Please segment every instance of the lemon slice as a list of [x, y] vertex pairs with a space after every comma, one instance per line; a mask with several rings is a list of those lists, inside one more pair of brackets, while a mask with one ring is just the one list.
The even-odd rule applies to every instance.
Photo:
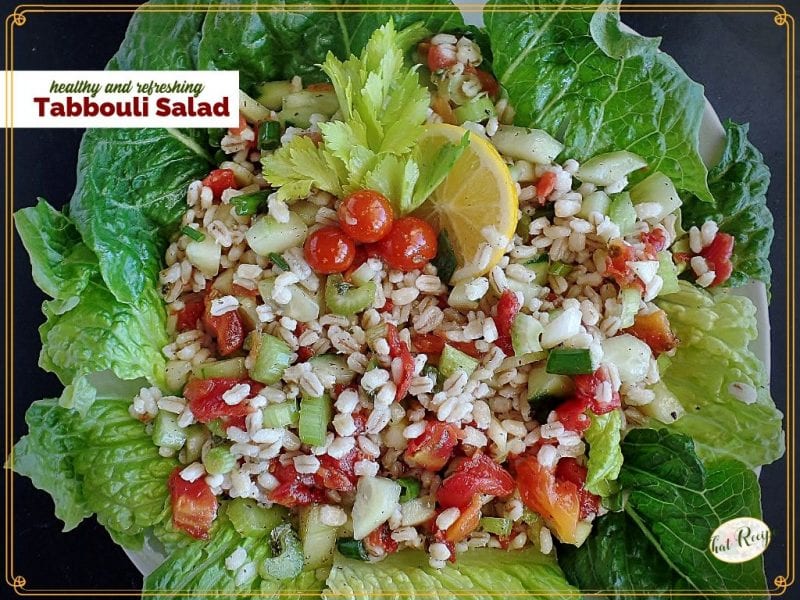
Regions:
[[[453, 284], [488, 273], [501, 260], [507, 243], [513, 237], [518, 219], [518, 198], [516, 188], [507, 166], [495, 148], [487, 141], [470, 131], [469, 145], [445, 179], [415, 214], [429, 222], [438, 230], [446, 230], [458, 262], [458, 267], [452, 279]], [[458, 144], [464, 135], [465, 128], [447, 124], [436, 124], [428, 127], [419, 143], [432, 146], [432, 151], [446, 143]]]

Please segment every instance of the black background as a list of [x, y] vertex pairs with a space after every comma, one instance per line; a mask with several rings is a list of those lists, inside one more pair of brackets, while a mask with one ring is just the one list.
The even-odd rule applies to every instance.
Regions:
[[[704, 84], [707, 96], [721, 117], [751, 123], [750, 138], [762, 151], [774, 175], [768, 198], [776, 223], [772, 260], [774, 275], [770, 313], [772, 328], [772, 394], [783, 411], [786, 395], [785, 349], [786, 345], [786, 28], [775, 25], [772, 14], [624, 14], [623, 20], [644, 35], [663, 36], [662, 48], [674, 57], [692, 78]], [[92, 518], [69, 533], [61, 533], [61, 523], [54, 518], [52, 500], [44, 493], [34, 489], [27, 478], [15, 477], [14, 497], [15, 517], [14, 574], [26, 577], [28, 589], [139, 589], [142, 578], [121, 550]], [[120, 44], [130, 15], [126, 14], [29, 14], [27, 23], [15, 31], [14, 57], [16, 70], [101, 69]], [[14, 163], [15, 209], [32, 205], [40, 195], [58, 207], [68, 200], [75, 185], [75, 160], [82, 131], [66, 129], [16, 130]], [[15, 343], [14, 436], [16, 441], [25, 432], [24, 409], [37, 398], [58, 396], [62, 388], [56, 378], [36, 367], [40, 344], [36, 329], [43, 319], [39, 308], [44, 297], [32, 281], [25, 251], [16, 237], [13, 289], [15, 300]], [[785, 461], [765, 467], [762, 474], [765, 520], [773, 529], [774, 539], [766, 554], [767, 575], [770, 586], [775, 576], [786, 573], [786, 486]], [[16, 3], [3, 2], [5, 16]], [[627, 2], [632, 8], [639, 2]]]

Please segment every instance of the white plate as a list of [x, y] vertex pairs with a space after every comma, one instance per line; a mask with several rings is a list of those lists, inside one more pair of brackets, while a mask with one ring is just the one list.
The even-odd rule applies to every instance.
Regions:
[[[753, 282], [745, 286], [735, 289], [734, 293], [747, 297], [754, 303], [757, 309], [756, 316], [757, 320], [758, 336], [751, 345], [753, 351], [765, 364], [767, 373], [770, 374], [770, 328], [766, 287], [762, 282]], [[710, 167], [718, 162], [723, 152], [725, 141], [724, 129], [716, 112], [706, 98], [705, 108], [700, 128], [700, 153], [706, 165]], [[144, 548], [138, 551], [123, 549], [131, 561], [145, 577], [161, 564], [165, 557], [160, 550], [158, 541], [147, 538]], [[464, 13], [465, 21], [470, 24], [482, 25], [482, 14], [473, 12]], [[482, 5], [483, 1], [469, 2], [469, 4]], [[628, 29], [623, 23], [624, 28]]]

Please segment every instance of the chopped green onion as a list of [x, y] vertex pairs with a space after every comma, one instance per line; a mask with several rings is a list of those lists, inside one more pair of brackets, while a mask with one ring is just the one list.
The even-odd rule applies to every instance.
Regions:
[[396, 480], [396, 482], [400, 485], [402, 489], [400, 497], [400, 502], [403, 503], [416, 498], [419, 496], [421, 485], [418, 479], [411, 477], [403, 477]]
[[324, 444], [326, 439], [328, 427], [332, 418], [332, 406], [331, 399], [326, 395], [314, 398], [304, 397], [301, 401], [299, 417], [299, 437], [303, 443], [314, 446], [320, 446]]
[[573, 270], [573, 266], [560, 261], [555, 261], [550, 265], [549, 270], [550, 274], [557, 276], [566, 276]]
[[361, 540], [356, 540], [353, 538], [339, 538], [336, 543], [337, 549], [339, 553], [348, 558], [365, 561], [368, 560], [368, 555]]
[[298, 425], [299, 415], [296, 405], [290, 401], [281, 403], [271, 404], [262, 409], [263, 417], [263, 426], [269, 428], [280, 428], [288, 426], [294, 426]]
[[594, 372], [596, 368], [589, 349], [571, 348], [555, 348], [549, 353], [546, 369], [547, 373], [556, 374], [567, 375], [590, 374]]
[[254, 192], [232, 197], [230, 203], [234, 208], [237, 215], [242, 216], [247, 216], [256, 214], [261, 205], [266, 202], [269, 192], [265, 190]]
[[525, 262], [525, 266], [529, 266], [537, 264], [545, 263], [549, 261], [548, 255], [543, 253]]
[[236, 464], [236, 459], [228, 447], [223, 446], [219, 446], [210, 449], [206, 454], [202, 461], [207, 472], [212, 475], [223, 474], [230, 472]]
[[280, 145], [281, 129], [280, 123], [276, 121], [268, 121], [266, 122], [262, 122], [259, 127], [259, 146], [261, 150], [269, 150], [277, 148]]
[[264, 579], [274, 579], [281, 580], [292, 579], [301, 573], [303, 565], [303, 555], [298, 538], [290, 524], [285, 523], [272, 530], [271, 537], [275, 552], [273, 556], [264, 559], [258, 566], [258, 573]]
[[202, 242], [205, 238], [205, 234], [202, 232], [194, 228], [188, 226], [184, 226], [180, 232], [189, 237], [195, 241]]
[[280, 254], [274, 253], [269, 253], [268, 257], [270, 261], [284, 271], [289, 271], [290, 268], [287, 262]]
[[482, 530], [499, 536], [506, 537], [511, 533], [512, 527], [512, 522], [510, 518], [488, 517], [484, 517], [480, 519], [480, 526]]

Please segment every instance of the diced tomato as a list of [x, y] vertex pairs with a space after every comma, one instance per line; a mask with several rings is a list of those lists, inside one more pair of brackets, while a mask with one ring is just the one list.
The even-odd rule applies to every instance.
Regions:
[[553, 469], [549, 469], [540, 464], [536, 457], [524, 457], [513, 462], [517, 483], [523, 503], [532, 510], [541, 515], [550, 530], [564, 543], [573, 543], [577, 542], [576, 531], [581, 511], [579, 489], [572, 481], [557, 480]]
[[390, 357], [394, 359], [399, 357], [401, 360], [401, 372], [395, 383], [397, 387], [396, 392], [395, 401], [401, 401], [405, 396], [413, 378], [414, 364], [414, 360], [406, 343], [400, 341], [397, 329], [395, 325], [389, 323], [387, 326], [387, 341], [390, 351]]
[[252, 411], [251, 407], [244, 402], [234, 405], [228, 405], [222, 398], [223, 394], [238, 384], [245, 383], [250, 385], [250, 394], [254, 395], [263, 388], [262, 384], [248, 379], [213, 378], [209, 379], [191, 379], [184, 388], [183, 394], [187, 401], [192, 412], [197, 420], [202, 423], [207, 423], [218, 418], [223, 418], [225, 427], [233, 425], [226, 419], [244, 417]]
[[367, 550], [374, 555], [390, 554], [396, 552], [399, 546], [397, 542], [391, 537], [391, 532], [387, 524], [384, 523], [369, 534], [364, 538], [363, 542]]
[[318, 471], [314, 475], [317, 485], [325, 488], [343, 492], [354, 492], [358, 477], [355, 474], [354, 468], [355, 462], [360, 459], [361, 454], [354, 447], [349, 453], [340, 459], [336, 459], [326, 454], [319, 456], [320, 466]]
[[384, 306], [380, 309], [380, 312], [386, 313], [390, 313], [394, 310], [394, 305], [391, 299], [386, 299]]
[[302, 474], [298, 473], [292, 460], [285, 463], [279, 460], [275, 460], [270, 465], [270, 473], [281, 483], [300, 483], [307, 486], [313, 486], [316, 480], [314, 474]]
[[206, 299], [206, 308], [203, 318], [206, 328], [216, 340], [217, 344], [217, 349], [220, 355], [227, 356], [235, 352], [241, 348], [243, 344], [245, 336], [245, 332], [244, 325], [238, 310], [233, 310], [218, 316], [211, 315], [211, 303], [217, 294], [209, 294]]
[[205, 310], [205, 303], [202, 295], [192, 293], [183, 298], [184, 308], [177, 313], [177, 321], [176, 325], [179, 332], [195, 329]]
[[257, 288], [252, 289], [233, 283], [232, 288], [233, 295], [238, 296], [243, 296], [255, 298], [261, 296]]
[[677, 252], [673, 254], [673, 258], [676, 264], [685, 264], [689, 263], [692, 257], [690, 253], [684, 252]]
[[550, 195], [555, 187], [557, 176], [555, 172], [551, 171], [544, 172], [536, 183], [536, 195], [539, 200], [543, 201]]
[[666, 314], [662, 309], [658, 309], [646, 314], [639, 313], [635, 316], [633, 326], [624, 330], [624, 331], [633, 335], [646, 343], [651, 349], [655, 355], [670, 351], [678, 345], [678, 340], [670, 328], [670, 324]]
[[577, 375], [573, 377], [575, 388], [575, 396], [583, 401], [584, 405], [590, 407], [595, 414], [600, 415], [611, 411], [621, 406], [619, 393], [612, 389], [610, 402], [601, 402], [598, 398], [598, 389], [601, 384], [605, 382], [610, 382], [610, 376], [606, 367], [601, 365], [593, 374], [587, 375]]
[[589, 417], [585, 414], [588, 407], [588, 401], [581, 397], [573, 397], [559, 405], [555, 410], [558, 420], [566, 430], [574, 432], [581, 436], [591, 424]]
[[406, 463], [412, 466], [431, 471], [437, 471], [443, 468], [451, 458], [455, 447], [458, 443], [458, 430], [454, 424], [437, 421], [428, 421], [425, 430], [422, 435], [409, 441], [404, 456]]
[[444, 337], [431, 333], [429, 334], [413, 334], [411, 337], [411, 343], [417, 352], [428, 354], [439, 354], [443, 351], [445, 343]]
[[298, 482], [282, 483], [268, 494], [268, 499], [272, 502], [290, 508], [305, 506], [312, 504], [325, 502], [325, 495], [323, 491], [316, 488], [313, 488]]
[[325, 82], [321, 82], [319, 83], [313, 83], [306, 86], [306, 90], [313, 92], [332, 92], [334, 89], [332, 84]]
[[231, 135], [240, 135], [244, 132], [248, 125], [246, 120], [244, 116], [240, 114], [239, 117], [239, 123], [237, 127], [228, 129]]
[[193, 482], [188, 482], [179, 475], [183, 467], [177, 467], [171, 474], [168, 481], [168, 486], [170, 493], [173, 525], [196, 539], [208, 539], [209, 530], [216, 516], [218, 506], [216, 497], [202, 476]]
[[467, 73], [471, 73], [476, 75], [480, 83], [483, 90], [493, 99], [495, 99], [499, 93], [500, 87], [494, 76], [489, 72], [475, 67], [471, 65], [466, 65], [464, 71]]
[[714, 270], [716, 276], [712, 284], [714, 286], [720, 285], [728, 280], [732, 274], [733, 268], [731, 257], [733, 252], [735, 241], [734, 237], [726, 233], [718, 232], [711, 244], [702, 250], [701, 254], [709, 264], [709, 269]]
[[483, 454], [476, 454], [461, 462], [453, 473], [443, 481], [437, 492], [437, 501], [443, 507], [447, 508], [455, 506], [462, 507], [470, 500], [474, 494], [488, 494], [501, 497], [511, 494], [515, 486], [513, 478], [506, 470], [489, 457]]
[[648, 254], [652, 254], [654, 258], [655, 253], [662, 251], [666, 248], [667, 240], [666, 233], [664, 229], [660, 227], [657, 227], [646, 233], [642, 233], [640, 237], [641, 241], [647, 246], [649, 246], [649, 250]]
[[[446, 530], [445, 536], [445, 540], [452, 543], [457, 543], [463, 540], [478, 527], [480, 521], [482, 504], [480, 494], [474, 494], [468, 504], [462, 508], [460, 515], [456, 521]], [[512, 492], [513, 490], [513, 481], [512, 483]]]
[[222, 192], [229, 188], [238, 189], [238, 185], [233, 172], [231, 169], [214, 169], [202, 182], [203, 185], [209, 187], [212, 191], [215, 199], [220, 199]]
[[431, 45], [427, 53], [427, 62], [429, 69], [433, 72], [453, 66], [458, 62], [454, 51], [446, 49], [441, 45]]
[[363, 434], [366, 430], [366, 424], [368, 420], [368, 415], [365, 410], [361, 410], [353, 413], [352, 416], [354, 423], [355, 428], [354, 435], [358, 435]]
[[495, 343], [507, 356], [513, 356], [514, 352], [511, 337], [511, 330], [514, 319], [520, 310], [521, 305], [516, 293], [507, 288], [503, 292], [497, 304], [496, 309], [495, 323], [498, 333], [498, 338]]
[[555, 473], [556, 479], [571, 482], [577, 486], [579, 493], [581, 511], [580, 513], [581, 519], [586, 519], [589, 515], [598, 513], [601, 498], [587, 491], [584, 487], [587, 475], [587, 468], [579, 464], [574, 457], [566, 457], [560, 459], [557, 464]]
[[434, 112], [439, 115], [444, 123], [451, 124], [458, 124], [452, 107], [448, 99], [440, 94], [435, 94], [431, 96], [431, 107]]
[[630, 267], [627, 263], [634, 260], [634, 251], [632, 246], [626, 242], [619, 240], [614, 240], [609, 246], [606, 262], [606, 275], [614, 279], [620, 287], [630, 286], [637, 278]]

